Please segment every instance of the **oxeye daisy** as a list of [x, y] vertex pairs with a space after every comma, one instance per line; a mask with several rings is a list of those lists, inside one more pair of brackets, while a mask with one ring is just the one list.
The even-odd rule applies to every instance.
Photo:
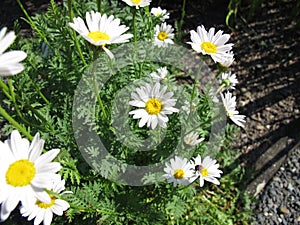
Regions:
[[215, 28], [210, 28], [208, 32], [206, 30], [203, 25], [197, 27], [197, 32], [193, 31], [195, 30], [190, 31], [191, 39], [192, 42], [187, 42], [197, 53], [201, 53], [204, 55], [210, 55], [214, 61], [215, 62], [220, 62], [220, 63], [227, 59], [229, 57], [231, 57], [231, 53], [228, 52], [232, 49], [233, 44], [224, 44], [229, 40], [230, 36], [229, 34], [223, 34], [223, 31], [219, 30], [215, 35]]
[[132, 101], [129, 102], [130, 105], [141, 108], [128, 112], [132, 115], [134, 119], [140, 119], [139, 127], [143, 127], [147, 123], [147, 127], [151, 127], [151, 129], [155, 129], [158, 123], [161, 127], [166, 128], [166, 124], [169, 120], [167, 116], [168, 114], [172, 114], [174, 112], [178, 112], [178, 109], [174, 108], [177, 100], [170, 98], [173, 96], [173, 92], [167, 92], [166, 94], [167, 87], [163, 87], [160, 91], [160, 84], [156, 83], [153, 88], [148, 84], [139, 88], [136, 88], [136, 91], [131, 94]]
[[137, 10], [139, 7], [144, 7], [150, 5], [151, 1], [152, 0], [121, 0], [126, 3], [130, 6], [135, 6]]
[[236, 74], [232, 74], [231, 72], [225, 72], [227, 73], [222, 73], [221, 76], [221, 80], [222, 78], [221, 82], [225, 87], [227, 89], [235, 89], [235, 85], [239, 82], [238, 81], [236, 77]]
[[11, 31], [6, 34], [7, 28], [5, 27], [1, 29], [0, 34], [0, 76], [5, 76], [14, 75], [19, 73], [24, 70], [24, 67], [20, 62], [25, 59], [27, 55], [25, 52], [13, 50], [14, 51], [5, 52], [9, 46], [13, 43], [16, 37], [15, 32]]
[[161, 80], [165, 80], [163, 79], [167, 76], [168, 72], [167, 68], [165, 67], [160, 67], [162, 68], [158, 68], [156, 72], [153, 72], [149, 75], [155, 80], [153, 81], [160, 82]]
[[40, 139], [39, 134], [37, 133], [30, 144], [28, 140], [21, 137], [18, 131], [14, 130], [11, 134], [9, 139], [4, 142], [0, 142], [1, 155], [0, 156], [0, 200], [1, 208], [0, 217], [2, 221], [6, 220], [12, 211], [13, 211], [20, 201], [24, 205], [29, 207], [30, 203], [33, 199], [37, 199], [48, 204], [51, 203], [51, 199], [45, 190], [51, 183], [51, 179], [60, 176], [56, 173], [62, 168], [59, 162], [50, 162], [59, 154], [59, 149], [54, 149], [41, 155], [44, 144], [44, 140]]
[[171, 25], [167, 25], [166, 23], [162, 23], [161, 25], [156, 25], [155, 30], [154, 41], [154, 45], [160, 47], [167, 47], [169, 43], [170, 44], [174, 44], [173, 40], [171, 39], [174, 39], [174, 35], [173, 32], [174, 30]]
[[230, 92], [227, 92], [223, 95], [221, 92], [221, 96], [224, 107], [227, 113], [227, 116], [237, 125], [241, 127], [244, 127], [245, 117], [244, 115], [239, 115], [239, 113], [236, 109], [236, 97], [231, 94]]
[[150, 12], [151, 12], [151, 14], [155, 16], [156, 17], [157, 17], [163, 22], [167, 19], [169, 19], [169, 14], [166, 9], [161, 9], [161, 7], [156, 7], [158, 8], [152, 8]]
[[[51, 197], [51, 201], [49, 204], [36, 200], [33, 204], [33, 206], [29, 208], [24, 206], [21, 206], [20, 211], [23, 217], [28, 217], [28, 221], [32, 220], [34, 217], [34, 224], [36, 225], [41, 224], [42, 220], [44, 225], [50, 225], [54, 214], [59, 215], [57, 216], [62, 216], [64, 211], [65, 211], [70, 207], [69, 203], [50, 194], [49, 195], [50, 199]], [[61, 194], [61, 193], [65, 188], [65, 182], [66, 181], [58, 179], [60, 180], [54, 180], [52, 184], [51, 191], [57, 194]]]
[[202, 160], [200, 155], [199, 154], [196, 158], [192, 159], [191, 164], [192, 162], [193, 167], [194, 167], [197, 178], [199, 178], [200, 187], [202, 187], [204, 185], [204, 181], [208, 181], [213, 183], [217, 185], [221, 184], [220, 183], [216, 178], [220, 178], [222, 171], [217, 168], [219, 168], [219, 164], [216, 164], [216, 160], [211, 159], [209, 156], [206, 156], [202, 162]]
[[129, 28], [124, 25], [120, 25], [120, 19], [114, 19], [113, 15], [108, 16], [105, 14], [102, 15], [98, 12], [91, 11], [86, 13], [86, 19], [87, 27], [82, 18], [78, 17], [73, 19], [73, 23], [69, 23], [69, 26], [75, 30], [84, 38], [92, 44], [97, 46], [101, 46], [111, 59], [114, 55], [104, 46], [111, 44], [124, 43], [130, 41], [128, 40], [134, 36], [131, 34], [124, 34]]
[[205, 139], [203, 138], [198, 139], [199, 136], [198, 133], [194, 132], [192, 132], [184, 136], [184, 142], [185, 144], [190, 146], [194, 146], [203, 141]]
[[170, 162], [165, 163], [166, 167], [164, 169], [165, 173], [162, 178], [166, 178], [168, 183], [173, 183], [174, 187], [181, 184], [186, 186], [190, 184], [195, 178], [195, 176], [193, 170], [193, 166], [186, 158], [182, 158], [177, 156], [175, 156], [175, 158], [170, 160]]

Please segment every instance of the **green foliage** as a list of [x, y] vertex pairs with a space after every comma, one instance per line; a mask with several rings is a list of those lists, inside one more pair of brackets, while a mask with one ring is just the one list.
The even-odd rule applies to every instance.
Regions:
[[[61, 151], [57, 159], [63, 167], [60, 173], [66, 181], [67, 190], [73, 192], [62, 195], [62, 199], [67, 200], [71, 206], [64, 217], [58, 217], [53, 220], [53, 224], [138, 224], [192, 224], [247, 224], [249, 203], [249, 199], [239, 185], [243, 178], [243, 169], [234, 163], [238, 153], [228, 148], [237, 129], [232, 125], [226, 126], [226, 136], [221, 140], [221, 134], [219, 144], [222, 148], [217, 157], [225, 174], [222, 178], [220, 187], [209, 185], [201, 189], [196, 182], [186, 187], [174, 187], [161, 178], [161, 174], [147, 174], [142, 181], [149, 186], [124, 186], [120, 176], [126, 169], [126, 165], [111, 164], [112, 156], [129, 165], [149, 165], [168, 158], [174, 149], [188, 152], [189, 147], [181, 141], [187, 132], [195, 131], [205, 138], [204, 142], [193, 148], [193, 155], [215, 153], [213, 149], [208, 149], [207, 142], [214, 122], [219, 122], [211, 103], [211, 97], [203, 91], [186, 83], [178, 86], [181, 76], [189, 77], [191, 74], [163, 63], [143, 62], [130, 64], [123, 68], [116, 69], [115, 74], [105, 80], [110, 74], [104, 66], [112, 62], [108, 59], [98, 63], [87, 74], [88, 67], [97, 57], [101, 49], [91, 45], [69, 27], [70, 17], [75, 16], [85, 17], [86, 12], [97, 8], [96, 1], [67, 1], [60, 7], [52, 0], [46, 13], [25, 18], [35, 32], [33, 37], [19, 40], [11, 48], [24, 50], [28, 55], [25, 62], [25, 69], [22, 74], [10, 78], [10, 93], [15, 93], [14, 99], [0, 92], [1, 101], [9, 114], [31, 134], [40, 133], [42, 138], [46, 140], [45, 150], [60, 147]], [[190, 107], [190, 114], [186, 111], [178, 115], [169, 116], [168, 128], [152, 130], [138, 127], [138, 121], [125, 114], [124, 118], [115, 116], [132, 109], [125, 94], [133, 92], [142, 83], [154, 83], [148, 74], [163, 66], [167, 66], [169, 73], [163, 84], [169, 87], [174, 87], [174, 97], [183, 105], [186, 99], [190, 103], [194, 103], [196, 107]], [[159, 19], [151, 17], [148, 6], [139, 10], [128, 7], [121, 1], [101, 1], [101, 12], [113, 15], [130, 28], [127, 33], [136, 33], [137, 40], [152, 40], [155, 25], [160, 23]], [[103, 142], [102, 145], [92, 144], [84, 149], [83, 156], [77, 144], [78, 139], [84, 143], [94, 143], [92, 138], [87, 138], [82, 130], [73, 130], [72, 120], [76, 110], [76, 119], [87, 127], [87, 131], [94, 131]], [[93, 89], [82, 89], [82, 96], [89, 96], [96, 104], [95, 108], [83, 97], [79, 103], [80, 107], [73, 109], [75, 91], [80, 80]], [[127, 125], [136, 136], [124, 134], [119, 137], [113, 123], [124, 124], [120, 129], [125, 129]], [[145, 138], [149, 138], [149, 145], [154, 147], [149, 151], [139, 151]], [[6, 123], [1, 132], [8, 135], [14, 127]], [[13, 224], [17, 213], [3, 224]], [[136, 19], [136, 30], [132, 24], [134, 12]], [[102, 149], [107, 149], [109, 154], [102, 156]], [[173, 57], [180, 58], [180, 52], [175, 52]], [[108, 178], [114, 177], [119, 183], [112, 182]], [[124, 60], [133, 60], [124, 53]], [[111, 103], [116, 99], [120, 101], [115, 106]], [[86, 164], [85, 158], [90, 158], [90, 165]], [[95, 89], [100, 90], [99, 95], [95, 94]], [[182, 27], [183, 17], [178, 26]], [[113, 49], [117, 45], [113, 45], [108, 48]], [[0, 116], [0, 123], [5, 120]]]

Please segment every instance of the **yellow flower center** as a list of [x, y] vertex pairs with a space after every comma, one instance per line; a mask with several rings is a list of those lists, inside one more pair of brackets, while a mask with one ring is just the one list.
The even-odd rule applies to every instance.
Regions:
[[49, 195], [51, 199], [51, 202], [49, 204], [42, 202], [38, 200], [36, 201], [36, 205], [40, 208], [46, 209], [52, 207], [55, 203], [56, 197], [52, 196], [54, 195]]
[[139, 5], [140, 4], [142, 0], [132, 0], [130, 1], [136, 5]]
[[204, 177], [208, 175], [208, 171], [207, 168], [203, 167], [203, 165], [196, 165], [195, 168], [196, 171], [199, 171], [199, 174], [200, 172], [203, 177]]
[[174, 177], [177, 179], [182, 179], [184, 176], [184, 171], [181, 169], [176, 169], [174, 172]]
[[146, 103], [146, 108], [145, 106], [147, 113], [148, 111], [148, 114], [152, 115], [156, 115], [160, 113], [162, 109], [162, 102], [158, 99], [154, 98], [150, 98]]
[[110, 40], [110, 36], [106, 33], [98, 31], [93, 31], [95, 32], [90, 32], [88, 33], [88, 37], [89, 37], [94, 41], [96, 42], [106, 40]]
[[227, 114], [230, 119], [234, 114], [232, 111], [228, 111]]
[[36, 172], [36, 170], [33, 163], [26, 159], [24, 159], [16, 161], [10, 165], [6, 173], [6, 180], [7, 184], [11, 185], [15, 187], [20, 187], [24, 186], [29, 185], [32, 180], [35, 176]]
[[162, 31], [160, 31], [157, 37], [159, 40], [163, 41], [168, 38], [168, 34], [166, 32]]
[[158, 12], [157, 14], [156, 12], [156, 17], [160, 17], [161, 15], [162, 14]]
[[202, 176], [204, 177], [208, 175], [208, 170], [205, 168], [204, 168], [200, 171]]
[[201, 45], [201, 49], [205, 51], [207, 53], [217, 53], [217, 46], [214, 44], [210, 42], [203, 42]]

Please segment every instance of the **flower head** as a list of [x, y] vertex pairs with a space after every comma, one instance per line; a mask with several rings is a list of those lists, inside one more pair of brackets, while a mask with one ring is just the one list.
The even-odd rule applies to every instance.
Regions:
[[59, 162], [50, 162], [59, 154], [59, 149], [54, 149], [41, 155], [44, 143], [44, 140], [40, 139], [38, 132], [34, 137], [30, 145], [28, 140], [21, 137], [18, 131], [14, 130], [11, 134], [10, 139], [0, 143], [1, 154], [0, 159], [0, 203], [2, 204], [0, 216], [2, 221], [6, 220], [10, 214], [11, 210], [12, 212], [21, 200], [23, 205], [28, 206], [33, 199], [37, 199], [48, 204], [51, 203], [51, 199], [44, 188], [48, 188], [51, 183], [51, 179], [56, 178], [61, 175], [55, 174], [62, 168]]
[[161, 9], [161, 7], [156, 7], [158, 8], [152, 8], [150, 12], [156, 17], [157, 17], [163, 22], [167, 19], [169, 19], [169, 14], [166, 9]]
[[211, 159], [209, 156], [206, 156], [202, 162], [202, 160], [200, 155], [199, 155], [191, 161], [192, 164], [195, 170], [197, 176], [196, 180], [199, 176], [200, 187], [202, 187], [204, 184], [204, 180], [207, 181], [211, 182], [217, 185], [219, 185], [220, 184], [218, 180], [215, 178], [220, 178], [222, 171], [217, 168], [219, 168], [219, 164], [216, 164], [216, 160]]
[[205, 139], [203, 138], [198, 139], [199, 136], [198, 133], [194, 132], [192, 132], [184, 136], [184, 140], [185, 144], [189, 145], [190, 146], [194, 146], [203, 141]]
[[4, 53], [7, 49], [14, 41], [16, 37], [15, 32], [11, 31], [6, 34], [7, 28], [5, 27], [1, 29], [0, 34], [0, 76], [5, 76], [14, 75], [19, 73], [24, 70], [24, 67], [20, 62], [25, 59], [27, 55], [25, 52], [21, 51], [11, 51]]
[[[50, 199], [51, 197], [51, 202], [48, 204], [40, 201], [36, 199], [31, 207], [21, 206], [20, 211], [23, 217], [27, 217], [28, 215], [28, 221], [32, 220], [34, 217], [34, 224], [36, 225], [41, 224], [42, 220], [44, 225], [50, 225], [54, 214], [59, 215], [57, 216], [62, 216], [64, 211], [68, 209], [70, 207], [69, 203], [54, 196], [50, 194], [49, 195]], [[57, 193], [55, 194], [60, 194], [65, 188], [65, 181], [60, 179], [56, 179], [58, 180], [53, 180], [50, 189], [51, 191]]]
[[156, 25], [155, 30], [154, 41], [154, 45], [160, 47], [167, 47], [169, 43], [170, 44], [174, 44], [173, 40], [171, 39], [174, 39], [174, 35], [173, 32], [174, 30], [171, 25], [167, 25], [166, 23], [162, 23], [161, 25]]
[[130, 6], [135, 6], [137, 10], [138, 9], [140, 8], [138, 7], [144, 7], [150, 5], [151, 1], [152, 0], [121, 0], [126, 3]]
[[168, 121], [167, 115], [174, 112], [178, 112], [178, 109], [174, 108], [177, 100], [170, 98], [173, 96], [173, 92], [166, 92], [167, 87], [163, 87], [160, 91], [160, 84], [156, 83], [153, 88], [148, 84], [139, 88], [136, 88], [136, 94], [134, 91], [131, 95], [133, 100], [129, 102], [130, 105], [141, 108], [129, 112], [129, 114], [133, 114], [133, 119], [141, 119], [139, 123], [139, 127], [143, 127], [147, 123], [147, 127], [151, 127], [151, 129], [155, 129], [158, 123], [161, 127], [166, 128], [166, 124]]
[[162, 68], [158, 68], [156, 72], [152, 72], [150, 75], [156, 82], [160, 82], [162, 80], [167, 76], [168, 72], [167, 68], [165, 67], [160, 67]]
[[175, 156], [175, 158], [170, 160], [170, 164], [168, 161], [165, 165], [167, 166], [164, 169], [165, 173], [162, 177], [166, 178], [168, 183], [173, 183], [174, 187], [178, 185], [182, 184], [186, 186], [190, 184], [195, 177], [192, 164], [185, 158], [180, 158], [182, 157]]
[[191, 39], [192, 42], [188, 42], [191, 46], [197, 53], [201, 53], [205, 56], [207, 54], [211, 56], [214, 61], [214, 62], [218, 62], [222, 63], [223, 62], [230, 57], [231, 57], [231, 53], [228, 52], [232, 49], [233, 44], [224, 44], [229, 40], [230, 36], [229, 34], [223, 34], [223, 31], [219, 30], [215, 35], [215, 28], [210, 28], [208, 32], [206, 30], [203, 25], [197, 27], [197, 32], [193, 31], [195, 30], [190, 31]]
[[227, 92], [223, 95], [221, 92], [221, 96], [223, 104], [227, 113], [227, 116], [237, 125], [241, 127], [244, 127], [245, 117], [244, 115], [239, 115], [239, 113], [236, 109], [236, 97], [231, 94], [230, 92]]
[[130, 41], [128, 40], [134, 36], [131, 34], [124, 34], [129, 28], [124, 25], [120, 25], [120, 19], [114, 19], [113, 15], [109, 16], [109, 17], [105, 14], [102, 15], [98, 12], [91, 11], [86, 13], [86, 19], [87, 27], [82, 18], [78, 17], [73, 19], [73, 23], [69, 23], [69, 26], [75, 30], [84, 38], [92, 44], [98, 46], [102, 46], [103, 50], [110, 56], [108, 57], [113, 58], [113, 54], [104, 46], [111, 44], [124, 43]]
[[224, 84], [226, 89], [235, 89], [235, 85], [239, 82], [238, 81], [236, 77], [236, 74], [233, 74], [230, 72], [226, 73], [223, 73], [221, 74], [222, 84]]

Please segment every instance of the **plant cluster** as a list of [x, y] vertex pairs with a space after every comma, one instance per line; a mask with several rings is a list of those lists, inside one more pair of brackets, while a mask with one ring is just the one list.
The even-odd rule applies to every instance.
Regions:
[[[0, 143], [0, 219], [8, 224], [26, 223], [24, 219], [39, 224], [118, 224], [246, 224], [249, 213], [245, 210], [249, 204], [248, 197], [238, 188], [244, 173], [234, 162], [238, 155], [228, 148], [238, 127], [244, 127], [246, 116], [238, 114], [236, 98], [232, 93], [238, 81], [236, 75], [228, 71], [234, 60], [230, 35], [211, 28], [207, 31], [202, 24], [190, 32], [190, 41], [182, 46], [174, 28], [166, 22], [171, 16], [167, 10], [151, 6], [151, 0], [95, 1], [81, 1], [67, 0], [60, 6], [52, 0], [46, 13], [29, 17], [21, 2], [17, 1], [26, 16], [25, 20], [35, 32], [32, 38], [22, 38], [14, 34], [20, 29], [16, 22], [15, 31], [8, 31], [5, 27], [0, 30], [0, 119], [4, 125], [0, 131], [9, 136]], [[215, 64], [219, 70], [216, 74], [209, 72], [206, 60]], [[185, 79], [193, 79], [190, 85]], [[232, 123], [226, 125], [227, 117]], [[193, 57], [197, 66], [192, 66]]]

